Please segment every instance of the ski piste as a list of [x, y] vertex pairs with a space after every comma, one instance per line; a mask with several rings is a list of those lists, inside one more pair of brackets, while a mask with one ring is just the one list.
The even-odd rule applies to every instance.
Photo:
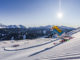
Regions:
[[[56, 46], [60, 45], [66, 42], [60, 42], [61, 40], [57, 38], [57, 40], [56, 39], [51, 41], [49, 44], [45, 44], [45, 45], [39, 46], [38, 47], [37, 46], [29, 49], [24, 49], [23, 47], [22, 49], [18, 49], [18, 50], [12, 48], [12, 49], [9, 49], [8, 47], [6, 47], [6, 51], [18, 51], [19, 54], [22, 54], [21, 56], [22, 57], [22, 56], [25, 56], [25, 55], [29, 57], [31, 57], [40, 53], [42, 53], [42, 52], [52, 49], [52, 48], [55, 48]], [[27, 53], [23, 55], [23, 53], [20, 52], [20, 50], [24, 51], [25, 50]], [[19, 56], [16, 54], [16, 56], [13, 57]], [[20, 56], [19, 57], [20, 57]]]
[[[4, 50], [7, 51], [14, 51], [25, 50], [26, 48], [26, 50], [35, 48], [39, 47], [50, 44], [57, 45], [57, 44], [65, 42], [64, 40], [63, 40], [59, 37], [60, 38], [50, 39], [50, 41], [40, 44], [28, 47], [25, 46], [25, 47], [21, 47], [19, 46], [24, 46], [24, 44], [23, 45], [15, 44], [12, 45], [8, 47], [4, 47]], [[71, 38], [68, 39], [69, 38], [65, 38], [67, 39], [66, 41], [70, 40]], [[26, 41], [26, 44], [25, 45], [28, 43]]]
[[[46, 45], [54, 42], [60, 39], [58, 38], [54, 38], [56, 39], [50, 39], [50, 41], [40, 44], [28, 47], [25, 47], [19, 48], [19, 46], [16, 46], [19, 44], [15, 44], [8, 47], [4, 47], [4, 50], [9, 51], [16, 51], [21, 50], [34, 48]], [[23, 45], [24, 45], [24, 44], [23, 43]]]
[[[23, 50], [21, 51], [26, 50], [27, 54], [26, 52], [26, 56], [30, 57], [34, 55], [36, 55], [42, 52], [46, 51], [55, 47], [63, 43], [60, 42], [60, 39], [58, 40], [51, 41], [49, 44], [47, 44], [40, 46], [37, 45], [36, 47], [30, 48], [29, 49], [25, 48], [26, 49], [22, 48], [17, 49], [13, 48], [15, 49], [8, 47], [5, 48], [6, 51], [16, 51]], [[57, 44], [54, 44], [55, 43]], [[37, 46], [38, 46], [38, 47], [37, 48]], [[19, 53], [20, 53], [20, 52], [19, 51]], [[23, 54], [23, 56], [24, 56], [24, 55]]]

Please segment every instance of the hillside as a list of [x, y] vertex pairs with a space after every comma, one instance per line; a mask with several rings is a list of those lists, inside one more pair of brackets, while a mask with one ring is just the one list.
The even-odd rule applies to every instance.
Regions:
[[[70, 59], [74, 60], [73, 59], [75, 60], [80, 59], [80, 51], [79, 53], [80, 49], [79, 50], [80, 46], [80, 32], [78, 32], [72, 35], [72, 37], [74, 38], [68, 41], [63, 43], [59, 43], [60, 39], [56, 39], [46, 38], [40, 38], [32, 40], [28, 40], [14, 41], [13, 43], [9, 41], [0, 42], [0, 53], [1, 51], [0, 56], [0, 60], [19, 60], [17, 59], [22, 60], [72, 60]], [[19, 47], [11, 47], [16, 44], [19, 44]], [[54, 42], [58, 44], [55, 45], [53, 44]]]

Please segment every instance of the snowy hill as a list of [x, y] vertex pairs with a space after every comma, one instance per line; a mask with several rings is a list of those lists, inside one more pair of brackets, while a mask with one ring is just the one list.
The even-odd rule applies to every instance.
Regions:
[[[0, 23], [0, 28], [27, 28], [26, 26], [22, 25], [5, 25]], [[45, 26], [35, 27], [30, 27], [28, 28], [33, 28], [42, 29], [49, 29], [54, 25], [49, 25]], [[60, 26], [59, 25], [60, 29], [65, 30], [66, 29], [70, 30], [74, 30], [75, 28], [64, 26]]]
[[0, 28], [6, 28], [7, 26], [0, 23]]
[[76, 29], [71, 31], [66, 34], [70, 35], [75, 34], [75, 33], [80, 32], [80, 27], [76, 28]]
[[0, 24], [0, 28], [27, 28], [25, 26], [21, 25], [8, 25]]
[[[74, 38], [68, 41], [63, 43], [59, 43], [60, 39], [56, 39], [46, 38], [40, 38], [32, 40], [28, 40], [14, 41], [12, 42], [8, 41], [4, 41], [0, 42], [0, 60], [19, 60], [17, 59], [22, 60], [78, 60], [76, 59], [80, 60], [80, 32], [78, 31], [79, 32], [75, 33], [71, 36]], [[18, 47], [13, 47], [11, 46], [15, 45], [17, 44], [20, 46]], [[56, 45], [52, 43], [58, 43]]]
[[21, 25], [8, 25], [7, 28], [27, 28], [25, 26]]

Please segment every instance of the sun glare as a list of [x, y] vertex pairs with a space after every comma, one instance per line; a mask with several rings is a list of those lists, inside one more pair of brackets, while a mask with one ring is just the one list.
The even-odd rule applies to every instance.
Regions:
[[61, 12], [60, 11], [57, 15], [60, 20], [63, 16], [63, 13]]

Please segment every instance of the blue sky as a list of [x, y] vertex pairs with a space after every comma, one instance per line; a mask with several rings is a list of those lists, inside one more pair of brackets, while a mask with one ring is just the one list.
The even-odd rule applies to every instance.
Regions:
[[59, 13], [59, 0], [0, 0], [0, 23], [8, 25], [12, 24], [11, 25], [17, 24], [15, 25], [21, 24], [27, 26], [37, 26], [52, 25], [60, 25], [69, 26], [76, 27], [80, 26], [80, 0], [61, 0], [61, 6], [63, 14], [63, 18], [61, 19], [60, 20], [57, 16], [58, 11]]

